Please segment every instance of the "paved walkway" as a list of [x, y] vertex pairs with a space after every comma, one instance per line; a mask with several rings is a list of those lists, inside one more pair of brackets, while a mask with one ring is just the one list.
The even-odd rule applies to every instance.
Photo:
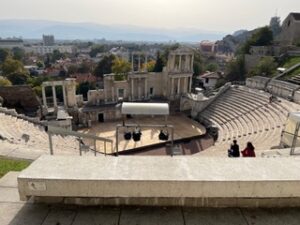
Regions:
[[219, 209], [187, 208], [183, 208], [179, 207], [175, 208], [141, 207], [83, 207], [55, 205], [35, 204], [29, 201], [27, 203], [19, 201], [17, 186], [17, 177], [19, 173], [15, 172], [10, 172], [0, 180], [0, 224], [3, 225], [170, 225], [237, 225], [300, 225], [300, 208], [274, 209], [241, 209], [237, 208]]

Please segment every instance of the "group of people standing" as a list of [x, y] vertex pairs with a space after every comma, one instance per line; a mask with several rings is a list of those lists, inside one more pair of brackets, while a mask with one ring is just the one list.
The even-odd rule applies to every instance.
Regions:
[[234, 140], [230, 147], [230, 149], [228, 151], [228, 157], [240, 157], [240, 153], [242, 154], [243, 157], [255, 157], [255, 149], [251, 142], [248, 142], [246, 148], [242, 151], [240, 152], [239, 147], [236, 140]]

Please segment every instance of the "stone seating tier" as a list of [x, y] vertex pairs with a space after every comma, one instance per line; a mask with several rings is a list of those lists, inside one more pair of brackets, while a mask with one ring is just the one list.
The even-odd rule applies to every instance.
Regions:
[[[250, 89], [245, 87], [233, 86], [198, 115], [200, 121], [208, 121], [215, 125], [219, 128], [219, 136], [215, 146], [211, 147], [212, 150], [220, 150], [224, 153], [227, 149], [229, 144], [233, 139], [237, 139], [241, 146], [244, 147], [249, 140], [255, 145], [256, 149], [269, 149], [274, 146], [279, 145], [281, 132], [284, 126], [289, 112], [300, 111], [300, 106], [299, 105], [280, 98], [276, 101], [271, 103], [269, 101], [269, 94], [264, 92]], [[204, 155], [207, 154], [203, 152]]]
[[[10, 144], [12, 144], [12, 148], [15, 148], [16, 144], [19, 147], [23, 147], [23, 149], [29, 149], [33, 151], [39, 151], [49, 153], [49, 141], [48, 134], [45, 132], [44, 127], [16, 117], [11, 115], [8, 115], [4, 113], [0, 113], [0, 135], [5, 139], [0, 141], [6, 143], [6, 147]], [[75, 138], [70, 136], [64, 137], [59, 135], [53, 135], [53, 144], [57, 154], [79, 154], [79, 146], [78, 142]], [[24, 140], [24, 135], [29, 137], [28, 140]]]

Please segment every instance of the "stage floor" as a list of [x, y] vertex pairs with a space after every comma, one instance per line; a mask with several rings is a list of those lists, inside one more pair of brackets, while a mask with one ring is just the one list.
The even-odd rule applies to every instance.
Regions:
[[[146, 125], [155, 124], [164, 125], [166, 124], [174, 126], [174, 141], [178, 140], [191, 138], [200, 136], [206, 133], [205, 127], [195, 121], [190, 119], [183, 115], [177, 116], [169, 116], [167, 122], [165, 121], [164, 117], [160, 116], [152, 117], [151, 116], [145, 117], [137, 117], [130, 119], [126, 119], [126, 124], [142, 124]], [[123, 136], [127, 128], [119, 128], [119, 143], [118, 147], [120, 152], [154, 145], [163, 143], [166, 141], [160, 141], [158, 138], [160, 132], [160, 128], [141, 128], [142, 135], [140, 142], [135, 142], [131, 139], [130, 141], [126, 141]], [[91, 128], [86, 128], [79, 130], [79, 132], [91, 134], [106, 138], [113, 140], [113, 145], [107, 143], [106, 147], [106, 151], [109, 155], [116, 152], [116, 127], [118, 124], [122, 124], [122, 121], [117, 121], [115, 122], [93, 123]], [[96, 145], [97, 147], [97, 151], [104, 153], [104, 143], [97, 141]], [[93, 147], [93, 140], [84, 140], [85, 143]], [[135, 128], [129, 128], [129, 131], [133, 131]], [[169, 134], [172, 132], [169, 130]]]

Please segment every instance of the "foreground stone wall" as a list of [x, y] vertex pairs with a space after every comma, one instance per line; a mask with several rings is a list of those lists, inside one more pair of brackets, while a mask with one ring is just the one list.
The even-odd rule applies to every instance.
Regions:
[[255, 207], [264, 206], [274, 207], [291, 206], [300, 206], [300, 176], [299, 172], [300, 166], [300, 158], [242, 158], [236, 159], [224, 158], [180, 157], [149, 157], [145, 156], [103, 157], [57, 156], [44, 156], [39, 158], [20, 174], [18, 178], [18, 186], [21, 199], [25, 200], [31, 196], [37, 197], [42, 200], [55, 199], [62, 202], [88, 205], [92, 204], [129, 205], [153, 205], [158, 206], [169, 205], [186, 206], [243, 207], [251, 205]]

